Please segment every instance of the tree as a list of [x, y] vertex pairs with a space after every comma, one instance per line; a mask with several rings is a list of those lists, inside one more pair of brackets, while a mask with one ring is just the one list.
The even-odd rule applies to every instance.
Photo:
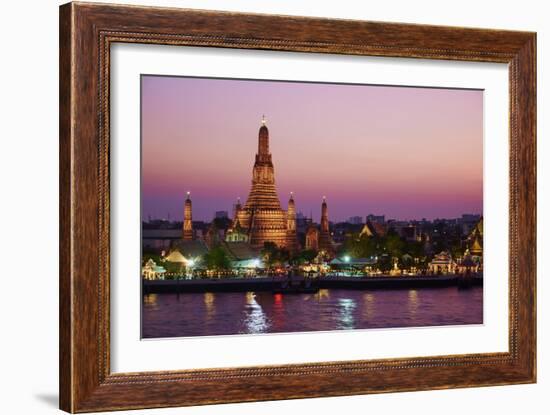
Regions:
[[364, 235], [360, 237], [358, 234], [350, 234], [345, 241], [338, 253], [339, 256], [349, 255], [354, 258], [368, 258], [382, 253], [380, 249], [380, 239], [377, 237]]
[[410, 241], [412, 242], [407, 242], [405, 248], [404, 247], [404, 252], [410, 255], [414, 258], [419, 258], [423, 256], [424, 255], [424, 251], [422, 242], [416, 241]]
[[267, 241], [269, 242], [264, 242], [264, 246], [261, 251], [261, 254], [263, 258], [265, 264], [267, 268], [271, 268], [275, 262], [276, 257], [277, 247], [275, 243], [271, 242]]
[[403, 255], [403, 251], [405, 247], [405, 242], [395, 233], [388, 233], [385, 239], [385, 246], [387, 253], [394, 257], [400, 257]]
[[208, 253], [204, 255], [204, 261], [208, 269], [212, 269], [217, 271], [226, 270], [230, 268], [230, 261], [225, 251], [219, 246], [218, 246], [211, 249]]
[[407, 270], [411, 268], [414, 264], [414, 260], [412, 256], [408, 254], [405, 254], [399, 258], [399, 265], [401, 269]]
[[369, 237], [365, 235], [359, 241], [358, 257], [365, 258], [376, 256], [382, 253], [380, 250], [380, 238], [376, 237]]
[[275, 243], [271, 242], [265, 242], [264, 247], [261, 252], [265, 264], [270, 268], [275, 265], [282, 265], [287, 262], [288, 262], [290, 258], [290, 254], [288, 250], [284, 248], [279, 248]]
[[314, 250], [304, 250], [299, 253], [294, 255], [291, 259], [291, 263], [294, 265], [300, 265], [306, 263], [310, 263], [314, 260], [318, 253]]
[[389, 272], [393, 267], [392, 261], [392, 257], [389, 255], [385, 254], [381, 256], [380, 256], [378, 260], [378, 268], [383, 272]]

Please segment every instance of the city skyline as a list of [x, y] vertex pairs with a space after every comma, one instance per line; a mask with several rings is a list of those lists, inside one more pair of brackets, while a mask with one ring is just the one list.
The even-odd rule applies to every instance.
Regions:
[[297, 211], [319, 220], [322, 197], [327, 196], [330, 221], [342, 222], [362, 211], [382, 215], [399, 220], [456, 218], [466, 213], [483, 214], [483, 91], [362, 85], [354, 85], [146, 76], [142, 76], [142, 219], [153, 217], [181, 220], [186, 192], [190, 190], [193, 200], [193, 220], [211, 221], [215, 211], [226, 210], [230, 216], [238, 196], [244, 202], [250, 190], [250, 175], [257, 146], [257, 131], [262, 114], [266, 115], [275, 170], [276, 186], [283, 210], [293, 191]]
[[[442, 221], [448, 221], [465, 219], [464, 217], [471, 216], [478, 217], [478, 219], [482, 217], [482, 213], [465, 212], [455, 217], [436, 217], [429, 219], [424, 217], [420, 218], [403, 218], [389, 217], [383, 213], [377, 214], [370, 213], [365, 215], [353, 215], [347, 218], [343, 218], [340, 220], [330, 220], [330, 223], [343, 223], [354, 224], [351, 220], [356, 217], [362, 220], [361, 224], [366, 224], [368, 216], [373, 216], [378, 217], [383, 216], [385, 224], [386, 223], [394, 221], [401, 222], [421, 222], [425, 219], [427, 222]], [[143, 222], [165, 221], [171, 223], [182, 223], [182, 217], [174, 217], [170, 214], [162, 216], [155, 216], [148, 214], [142, 217]], [[209, 219], [193, 219], [193, 222], [201, 222], [208, 223], [217, 218], [219, 219], [225, 217], [229, 219], [232, 217], [233, 212], [230, 210], [214, 211]], [[296, 211], [297, 219], [310, 219], [311, 215], [301, 211]], [[223, 212], [227, 215], [224, 216], [216, 215]], [[316, 223], [319, 221], [312, 220]]]

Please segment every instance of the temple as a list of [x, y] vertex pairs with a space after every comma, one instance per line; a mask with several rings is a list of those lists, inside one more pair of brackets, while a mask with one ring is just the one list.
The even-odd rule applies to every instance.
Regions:
[[329, 229], [328, 206], [327, 207], [326, 197], [324, 197], [321, 206], [321, 218], [320, 229], [311, 221], [306, 231], [305, 240], [305, 249], [308, 250], [318, 251], [330, 257], [334, 255], [334, 246], [331, 234]]
[[[246, 202], [243, 206], [239, 198], [236, 203], [232, 223], [225, 233], [221, 238], [214, 221], [206, 232], [202, 234], [202, 238], [208, 247], [216, 246], [221, 242], [246, 244], [253, 249], [260, 249], [264, 247], [266, 242], [270, 242], [293, 253], [297, 252], [300, 248], [297, 235], [297, 220], [294, 196], [291, 191], [286, 210], [282, 208], [276, 191], [274, 167], [269, 149], [269, 131], [267, 127], [265, 117], [262, 117], [261, 125], [258, 136], [258, 148], [252, 171], [251, 189]], [[306, 249], [320, 250], [326, 254], [333, 254], [334, 250], [332, 238], [329, 229], [328, 207], [324, 196], [321, 207], [321, 220], [319, 228], [312, 224], [306, 233], [305, 244]], [[184, 241], [195, 241], [192, 218], [192, 202], [188, 191], [184, 206], [182, 237]]]
[[192, 212], [192, 203], [190, 199], [190, 192], [187, 192], [187, 197], [185, 201], [184, 208], [184, 216], [182, 234], [182, 240], [192, 240], [193, 238]]
[[482, 257], [483, 253], [483, 216], [476, 224], [470, 233], [467, 239], [469, 246], [469, 251], [473, 257]]
[[332, 240], [329, 229], [328, 209], [326, 201], [326, 197], [323, 197], [321, 209], [321, 220], [319, 238], [319, 250], [326, 252], [328, 254], [333, 254], [333, 247]]
[[295, 205], [292, 193], [289, 200], [287, 212], [282, 209], [275, 186], [275, 177], [271, 154], [269, 150], [269, 133], [264, 116], [262, 121], [258, 137], [258, 148], [252, 172], [252, 186], [246, 203], [242, 206], [238, 203], [235, 210], [235, 215], [231, 231], [235, 234], [247, 234], [249, 243], [254, 247], [263, 247], [265, 242], [272, 242], [282, 248], [286, 248], [291, 252], [297, 250], [296, 222]]

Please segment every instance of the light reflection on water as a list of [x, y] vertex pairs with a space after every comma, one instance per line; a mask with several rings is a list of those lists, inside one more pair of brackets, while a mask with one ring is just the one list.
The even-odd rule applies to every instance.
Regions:
[[340, 312], [340, 325], [337, 329], [354, 329], [354, 320], [353, 311], [356, 306], [354, 300], [349, 298], [339, 298]]
[[147, 294], [149, 295], [144, 295], [143, 299], [144, 307], [146, 306], [149, 307], [153, 307], [156, 305], [158, 297], [158, 294]]
[[264, 333], [269, 329], [269, 324], [267, 319], [261, 307], [257, 302], [255, 298], [255, 294], [252, 292], [246, 292], [246, 303], [244, 324], [247, 329], [242, 333], [248, 333], [253, 334], [260, 333]]
[[148, 294], [143, 297], [142, 330], [144, 338], [198, 336], [319, 331], [376, 328], [432, 326], [436, 325], [479, 324], [483, 322], [482, 286], [460, 291], [455, 287], [403, 290], [375, 290], [371, 291], [323, 289], [314, 294], [275, 294], [267, 292], [163, 294]]
[[210, 319], [214, 316], [216, 312], [215, 301], [215, 295], [214, 293], [206, 292], [208, 293], [204, 293], [204, 303], [206, 311], [206, 316], [209, 320]]
[[408, 291], [408, 293], [409, 311], [411, 315], [412, 318], [414, 318], [416, 314], [416, 313], [419, 303], [418, 293], [416, 289], [412, 289]]
[[363, 295], [364, 305], [363, 312], [363, 316], [366, 321], [368, 321], [374, 317], [375, 304], [374, 295], [375, 294], [370, 293], [366, 293]]

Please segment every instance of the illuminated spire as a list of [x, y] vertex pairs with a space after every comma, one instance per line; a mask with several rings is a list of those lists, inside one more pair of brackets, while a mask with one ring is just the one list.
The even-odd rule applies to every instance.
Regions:
[[326, 200], [326, 196], [323, 196], [323, 199], [321, 209], [321, 232], [325, 232], [327, 233], [329, 232], [329, 228], [328, 211]]
[[296, 216], [295, 203], [293, 197], [293, 192], [290, 192], [290, 198], [288, 202], [287, 213], [287, 234], [288, 236], [287, 247], [292, 251], [296, 249]]
[[323, 196], [323, 199], [321, 209], [321, 219], [319, 241], [319, 249], [332, 255], [334, 251], [330, 234], [329, 226], [328, 209], [326, 201], [326, 196]]
[[184, 204], [184, 211], [183, 230], [182, 239], [187, 240], [193, 240], [192, 212], [192, 203], [190, 197], [190, 191], [187, 192], [187, 197]]
[[266, 125], [266, 121], [265, 116], [262, 115], [261, 126], [259, 130], [258, 147], [257, 159], [255, 160], [258, 162], [271, 164], [271, 155], [269, 152], [269, 133], [268, 129]]

